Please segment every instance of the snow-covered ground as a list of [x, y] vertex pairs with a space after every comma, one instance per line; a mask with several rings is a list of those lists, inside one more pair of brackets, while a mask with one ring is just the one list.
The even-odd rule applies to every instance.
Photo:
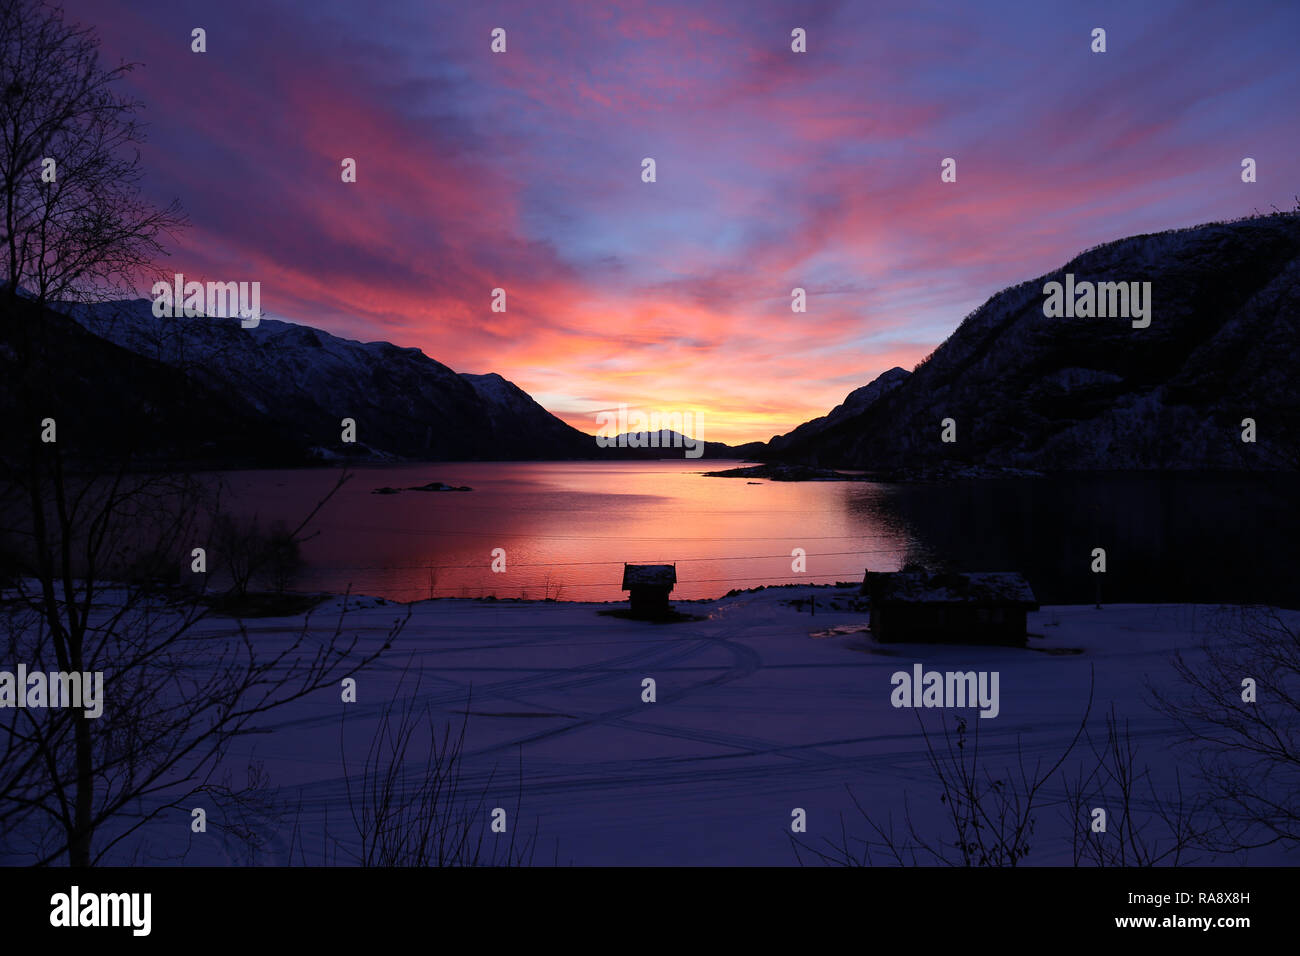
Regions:
[[[1174, 651], [1196, 665], [1226, 610], [1188, 605], [1054, 606], [1030, 614], [1027, 648], [881, 644], [872, 639], [855, 587], [777, 587], [706, 601], [675, 602], [690, 619], [660, 625], [610, 615], [627, 604], [442, 599], [405, 605], [370, 597], [329, 598], [308, 616], [309, 644], [327, 641], [340, 619], [359, 656], [380, 648], [409, 609], [410, 619], [388, 650], [358, 675], [355, 702], [344, 702], [342, 688], [330, 686], [269, 714], [255, 733], [240, 737], [217, 775], [242, 784], [253, 760], [269, 778], [280, 812], [247, 819], [264, 839], [254, 855], [222, 825], [238, 823], [204, 795], [167, 810], [113, 850], [108, 862], [215, 864], [348, 863], [357, 845], [344, 768], [353, 781], [353, 792], [386, 707], [409, 704], [457, 730], [470, 701], [460, 794], [476, 803], [475, 826], [486, 831], [492, 809], [503, 807], [508, 834], [537, 838], [533, 863], [570, 865], [792, 865], [849, 841], [857, 854], [869, 828], [854, 803], [899, 831], [908, 813], [923, 836], [938, 843], [952, 839], [920, 726], [939, 747], [959, 716], [978, 737], [981, 764], [996, 777], [1056, 761], [1075, 733], [1094, 687], [1090, 731], [1101, 744], [1112, 706], [1137, 745], [1136, 770], [1149, 769], [1159, 797], [1172, 798], [1178, 775], [1186, 796], [1195, 789], [1196, 751], [1181, 743], [1173, 722], [1150, 707], [1151, 689], [1178, 690]], [[900, 708], [892, 677], [917, 665], [927, 672], [997, 672], [997, 716], [982, 719], [979, 708]], [[1097, 762], [1082, 745], [1039, 796], [1027, 864], [1072, 862], [1065, 783]], [[269, 656], [303, 632], [304, 617], [252, 618], [244, 623], [256, 647]], [[1281, 848], [1271, 846], [1244, 857], [1195, 858], [1202, 863], [1295, 864]], [[216, 616], [198, 622], [198, 637], [230, 636], [237, 622]], [[418, 732], [408, 755], [408, 768], [416, 771], [428, 753], [427, 734]], [[208, 832], [191, 833], [191, 804], [209, 811]], [[1150, 813], [1146, 784], [1134, 795], [1137, 820]], [[1100, 800], [1114, 830], [1123, 815], [1113, 801]], [[795, 810], [806, 815], [806, 834], [790, 832]], [[127, 822], [119, 819], [96, 838], [105, 840]], [[1163, 840], [1157, 827], [1144, 825], [1144, 839]], [[1300, 625], [1300, 612], [1281, 612], [1291, 628]], [[654, 680], [654, 702], [644, 701], [646, 679]], [[509, 837], [485, 833], [498, 847]]]
[[[901, 818], [905, 805], [942, 840], [942, 814], [917, 720], [936, 731], [941, 717], [967, 716], [990, 768], [1009, 764], [1019, 745], [1026, 759], [1054, 758], [1069, 741], [1087, 704], [1090, 672], [1095, 673], [1094, 730], [1113, 703], [1140, 746], [1138, 765], [1149, 764], [1158, 782], [1191, 769], [1190, 755], [1175, 747], [1172, 724], [1149, 707], [1145, 685], [1174, 686], [1171, 652], [1196, 648], [1215, 609], [1182, 605], [1051, 606], [1029, 616], [1029, 648], [876, 644], [848, 590], [778, 588], [676, 606], [700, 619], [657, 625], [599, 614], [619, 605], [449, 600], [420, 602], [391, 650], [359, 678], [356, 703], [343, 703], [338, 690], [320, 692], [272, 716], [269, 733], [245, 737], [229, 761], [238, 780], [249, 757], [261, 760], [282, 797], [297, 808], [298, 843], [309, 863], [322, 861], [323, 829], [347, 843], [351, 832], [340, 747], [354, 773], [360, 766], [384, 705], [410, 694], [420, 670], [419, 698], [456, 723], [472, 690], [464, 791], [488, 790], [487, 806], [507, 808], [507, 826], [538, 837], [537, 864], [796, 864], [791, 838], [792, 810], [807, 811], [806, 845], [841, 840], [841, 815], [851, 837], [866, 834], [845, 785], [874, 816]], [[998, 671], [1001, 709], [994, 719], [980, 719], [977, 710], [910, 710], [891, 706], [891, 674], [918, 664], [931, 671]], [[1070, 853], [1058, 779], [1038, 812], [1030, 863], [1069, 863]], [[374, 647], [407, 607], [371, 598], [351, 598], [345, 631]], [[269, 647], [300, 629], [301, 618], [250, 620], [253, 639]], [[195, 835], [187, 862], [238, 862], [223, 851], [221, 834]], [[293, 832], [286, 821], [259, 857], [266, 863], [286, 863]], [[149, 828], [153, 847], [172, 844], [187, 821], [172, 817]], [[329, 600], [312, 614], [323, 633], [333, 628], [342, 599]], [[789, 602], [811, 592], [820, 598], [815, 618]], [[1250, 856], [1249, 863], [1285, 862], [1275, 850]], [[657, 700], [643, 702], [643, 679], [654, 679]], [[200, 625], [207, 629], [230, 628], [230, 621], [214, 618]], [[514, 819], [522, 758], [522, 805]]]

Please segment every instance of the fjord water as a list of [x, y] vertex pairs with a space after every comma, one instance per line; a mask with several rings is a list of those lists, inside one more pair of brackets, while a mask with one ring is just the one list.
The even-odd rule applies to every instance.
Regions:
[[[707, 478], [700, 473], [738, 463], [683, 461], [435, 464], [355, 468], [353, 479], [329, 501], [310, 527], [320, 533], [302, 547], [309, 566], [295, 583], [296, 590], [343, 590], [407, 601], [435, 597], [480, 597], [608, 601], [626, 598], [620, 588], [623, 563], [677, 563], [675, 598], [713, 598], [733, 588], [794, 581], [825, 583], [861, 577], [864, 561], [878, 568], [898, 568], [910, 543], [906, 532], [871, 502], [882, 489], [854, 483], [746, 483], [745, 479]], [[300, 520], [338, 478], [334, 470], [227, 472], [234, 509], [267, 519]], [[373, 494], [374, 488], [420, 486], [433, 481], [470, 486], [473, 491]], [[792, 573], [792, 550], [806, 551], [807, 573]], [[494, 549], [505, 551], [505, 572], [492, 571]]]
[[[1296, 605], [1296, 510], [1292, 478], [1254, 475], [1135, 474], [901, 484], [864, 482], [761, 482], [701, 475], [740, 463], [669, 460], [637, 462], [451, 463], [352, 467], [353, 478], [325, 505], [307, 529], [317, 534], [302, 546], [307, 565], [293, 584], [294, 590], [344, 592], [408, 601], [437, 597], [482, 597], [606, 601], [625, 599], [620, 587], [623, 563], [677, 563], [677, 599], [709, 598], [758, 584], [860, 582], [864, 568], [893, 571], [907, 561], [949, 564], [963, 570], [1020, 570], [1044, 603], [1092, 603], [1099, 593], [1104, 602], [1191, 601], [1257, 601]], [[336, 469], [226, 472], [227, 503], [238, 512], [297, 525], [339, 477]], [[471, 492], [372, 493], [378, 487], [410, 488], [434, 481], [472, 487]], [[1093, 548], [1105, 548], [1108, 568], [1103, 576], [1091, 572]], [[492, 571], [494, 549], [505, 551], [505, 572]], [[795, 548], [806, 553], [806, 572], [793, 571]]]

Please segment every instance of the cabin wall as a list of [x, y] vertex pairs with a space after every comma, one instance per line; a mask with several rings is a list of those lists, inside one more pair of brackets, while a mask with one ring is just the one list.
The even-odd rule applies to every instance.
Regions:
[[669, 589], [665, 588], [645, 587], [635, 587], [630, 589], [630, 605], [633, 612], [639, 614], [655, 614], [664, 613], [669, 610]]
[[985, 607], [962, 605], [921, 604], [885, 604], [871, 606], [870, 623], [873, 636], [882, 642], [899, 641], [945, 643], [1023, 643], [1026, 639], [1027, 611], [1019, 607]]

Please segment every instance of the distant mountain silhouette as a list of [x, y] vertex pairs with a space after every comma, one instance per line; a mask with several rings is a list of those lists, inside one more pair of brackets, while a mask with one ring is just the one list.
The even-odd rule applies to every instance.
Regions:
[[788, 433], [774, 437], [766, 443], [769, 454], [777, 455], [790, 448], [811, 440], [834, 426], [866, 411], [871, 405], [907, 380], [911, 373], [899, 367], [895, 367], [883, 373], [871, 382], [851, 392], [843, 402], [826, 415], [806, 422]]
[[[253, 461], [270, 466], [302, 465], [308, 461], [307, 449], [235, 392], [205, 386], [176, 368], [118, 346], [88, 332], [66, 316], [49, 310], [39, 316], [33, 304], [20, 299], [13, 311], [0, 317], [0, 420], [0, 456], [25, 455], [30, 434], [47, 416], [55, 421], [57, 440], [73, 465], [103, 460], [145, 468], [166, 467], [182, 462], [200, 466], [218, 466]], [[21, 408], [19, 382], [25, 378], [37, 407]]]
[[[955, 473], [983, 469], [1083, 470], [1174, 469], [1296, 469], [1300, 429], [1300, 213], [1277, 214], [1123, 239], [1086, 251], [1057, 270], [998, 293], [967, 317], [951, 336], [910, 375], [856, 413], [844, 407], [771, 441], [761, 456], [790, 462], [898, 473]], [[1152, 313], [1149, 328], [1134, 328], [1127, 318], [1046, 318], [1044, 283], [1063, 280], [1068, 272], [1079, 282], [1151, 282]], [[1256, 421], [1257, 443], [1242, 442], [1243, 420]], [[954, 419], [956, 442], [940, 441], [944, 418]]]
[[[357, 343], [304, 325], [263, 318], [255, 328], [243, 328], [237, 318], [203, 317], [186, 318], [154, 317], [151, 300], [141, 299], [91, 305], [67, 305], [65, 310], [88, 331], [131, 352], [182, 372], [202, 394], [219, 393], [255, 411], [265, 423], [313, 460], [520, 460], [631, 459], [682, 454], [679, 449], [599, 448], [594, 437], [564, 423], [499, 374], [459, 374], [415, 348], [402, 348], [386, 342]], [[355, 421], [355, 443], [342, 442], [343, 419]], [[706, 457], [721, 457], [731, 450], [724, 445], [708, 443]], [[262, 454], [250, 455], [248, 464], [260, 463]]]
[[702, 451], [697, 453], [698, 446], [693, 439], [671, 429], [660, 429], [641, 432], [626, 432], [607, 439], [610, 444], [608, 451], [621, 453], [621, 457], [640, 459], [691, 458], [731, 458], [738, 454], [737, 448], [723, 443], [704, 441]]

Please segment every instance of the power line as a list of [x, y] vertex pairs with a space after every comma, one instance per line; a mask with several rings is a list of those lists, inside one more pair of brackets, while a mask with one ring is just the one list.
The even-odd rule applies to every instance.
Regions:
[[[489, 512], [496, 514], [506, 514], [512, 511], [532, 513], [540, 512], [563, 513], [576, 513], [580, 511], [570, 506], [547, 506], [528, 504], [517, 504], [510, 507], [483, 505], [471, 505], [455, 504], [456, 512], [468, 511]], [[795, 515], [816, 514], [825, 514], [827, 509], [823, 508], [791, 509], [728, 510], [722, 513], [727, 516], [767, 516], [775, 514], [791, 514]], [[681, 510], [673, 508], [672, 512], [673, 516], [682, 515], [707, 515], [711, 517], [719, 517], [719, 511], [708, 509], [691, 509]], [[637, 510], [629, 507], [628, 511]]]
[[[320, 526], [342, 531], [376, 531], [388, 533], [427, 536], [484, 536], [500, 538], [512, 536], [510, 531], [461, 531], [394, 528], [369, 525], [362, 527], [327, 524]], [[705, 542], [728, 541], [810, 541], [815, 540], [874, 539], [891, 537], [886, 535], [854, 534], [816, 536], [812, 535], [701, 537], [695, 537], [688, 540]], [[529, 539], [590, 541], [595, 540], [622, 541], [672, 541], [682, 543], [682, 536], [645, 536], [629, 535], [607, 536], [577, 535], [544, 535], [531, 533], [526, 535]]]
[[[559, 582], [553, 583], [540, 582], [532, 584], [519, 584], [521, 591], [530, 588], [543, 588], [554, 589], [558, 591], [576, 588], [605, 588], [622, 591], [621, 584], [607, 583], [576, 583], [572, 584]], [[390, 592], [398, 592], [463, 591], [477, 588], [481, 591], [487, 587], [481, 584], [463, 584], [459, 585], [436, 586], [432, 588], [416, 585], [384, 589]], [[679, 585], [690, 585], [706, 583], [727, 583], [739, 581], [772, 581], [772, 576], [733, 577], [713, 579], [695, 579], [679, 581]], [[810, 580], [797, 582], [781, 582], [785, 584], [798, 584], [813, 585], [838, 584], [840, 581], [820, 582]], [[508, 590], [516, 585], [504, 585], [499, 587], [495, 586], [490, 590]], [[313, 593], [297, 591], [293, 593]]]
[[[467, 570], [482, 569], [483, 565], [420, 565], [357, 566], [311, 565], [310, 571], [380, 571], [403, 570]], [[620, 565], [628, 562], [617, 560], [603, 561], [550, 562], [536, 563], [509, 563], [509, 568], [543, 568], [581, 566]], [[782, 554], [676, 558], [670, 563], [772, 559], [788, 559], [793, 556], [787, 552]], [[857, 551], [849, 551], [805, 554], [806, 558], [906, 552], [907, 548], [894, 548]]]

